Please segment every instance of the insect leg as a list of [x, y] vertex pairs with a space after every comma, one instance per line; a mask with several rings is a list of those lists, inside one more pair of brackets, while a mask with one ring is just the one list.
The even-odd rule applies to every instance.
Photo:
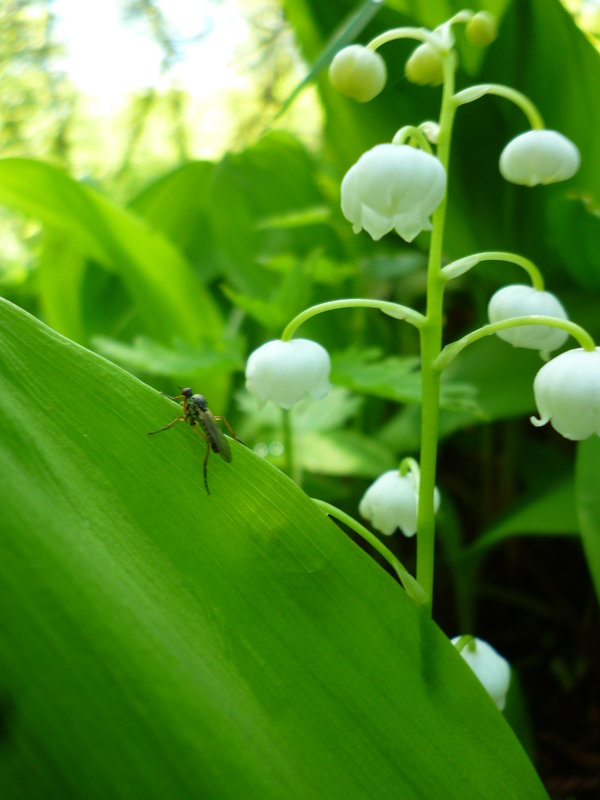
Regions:
[[207, 443], [207, 447], [203, 463], [203, 468], [204, 482], [207, 494], [211, 494], [208, 484], [207, 473], [207, 464], [208, 460], [211, 450], [211, 446], [210, 439], [201, 431], [194, 427], [193, 430]]
[[232, 427], [228, 421], [224, 416], [215, 416], [214, 419], [223, 421], [227, 427], [232, 437], [233, 438], [245, 446], [245, 444], [235, 433]]
[[209, 494], [210, 496], [210, 492], [208, 484], [207, 473], [207, 464], [208, 460], [211, 450], [210, 443], [207, 443], [206, 451], [203, 463], [203, 470], [205, 487], [208, 495]]
[[177, 401], [185, 398], [183, 395], [175, 396], [171, 396], [163, 392], [160, 392], [161, 395], [171, 400]]
[[164, 427], [156, 431], [150, 432], [149, 431], [148, 435], [153, 435], [166, 430], [173, 426], [176, 422], [180, 421], [184, 421], [185, 417], [183, 416], [179, 416], [170, 423]]

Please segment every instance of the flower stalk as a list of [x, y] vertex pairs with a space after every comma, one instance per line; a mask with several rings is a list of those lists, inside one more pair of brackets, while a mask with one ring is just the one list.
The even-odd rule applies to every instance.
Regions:
[[475, 85], [461, 91], [454, 95], [454, 101], [457, 106], [467, 104], [487, 95], [494, 95], [507, 99], [520, 108], [529, 121], [532, 129], [541, 129], [545, 128], [543, 119], [540, 113], [536, 107], [527, 96], [515, 89], [501, 84], [487, 84]]
[[[447, 199], [447, 192], [432, 218], [432, 230], [428, 264], [426, 321], [420, 328], [422, 395], [420, 466], [420, 486], [417, 517], [417, 580], [429, 598], [429, 612], [432, 607], [434, 571], [435, 525], [434, 498], [439, 426], [439, 404], [440, 374], [434, 365], [442, 349], [443, 298], [445, 279], [442, 272], [443, 239]], [[437, 157], [448, 174], [453, 123], [457, 106], [454, 100], [454, 74], [455, 66], [453, 56], [449, 54], [443, 58], [444, 79], [440, 118], [440, 128]]]
[[585, 351], [594, 351], [596, 346], [592, 337], [584, 328], [571, 321], [549, 316], [535, 315], [507, 319], [497, 322], [491, 323], [471, 332], [460, 339], [445, 346], [433, 363], [434, 369], [441, 372], [452, 362], [465, 347], [489, 335], [514, 327], [534, 325], [541, 325], [558, 328], [567, 332], [575, 338]]
[[543, 291], [545, 287], [544, 279], [540, 271], [533, 261], [519, 254], [501, 251], [486, 251], [461, 258], [445, 266], [441, 271], [444, 278], [447, 281], [460, 277], [474, 267], [483, 262], [490, 261], [500, 261], [514, 264], [520, 267], [527, 273], [530, 278], [533, 288]]
[[316, 498], [312, 498], [313, 502], [327, 514], [343, 523], [356, 533], [380, 554], [394, 570], [404, 588], [409, 596], [419, 605], [427, 605], [429, 600], [421, 587], [396, 556], [379, 539], [360, 523], [352, 517], [331, 504]]
[[318, 304], [304, 310], [290, 321], [283, 331], [281, 338], [285, 342], [291, 339], [299, 327], [305, 322], [316, 315], [334, 310], [353, 308], [372, 308], [377, 309], [394, 318], [404, 320], [418, 328], [424, 323], [425, 317], [410, 307], [392, 302], [373, 299], [347, 298]]

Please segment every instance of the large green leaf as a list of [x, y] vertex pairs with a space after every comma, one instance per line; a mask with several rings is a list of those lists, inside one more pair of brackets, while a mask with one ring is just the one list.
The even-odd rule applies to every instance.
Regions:
[[0, 701], [3, 737], [0, 753], [0, 794], [8, 800], [24, 798], [308, 798], [542, 798], [547, 796], [506, 722], [443, 635], [385, 572], [330, 522], [290, 480], [233, 441], [231, 465], [213, 455], [209, 461], [210, 497], [202, 485], [203, 442], [182, 424], [152, 439], [146, 435], [175, 416], [175, 405], [112, 364], [65, 339], [4, 300], [0, 304], [0, 385], [2, 558], [0, 562]]

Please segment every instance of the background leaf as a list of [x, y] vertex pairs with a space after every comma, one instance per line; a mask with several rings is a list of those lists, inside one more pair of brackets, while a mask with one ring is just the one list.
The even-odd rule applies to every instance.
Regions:
[[220, 314], [213, 300], [194, 277], [186, 261], [170, 242], [135, 215], [120, 208], [93, 189], [75, 181], [60, 170], [44, 163], [22, 159], [0, 160], [0, 201], [41, 221], [51, 230], [63, 234], [86, 257], [97, 261], [109, 270], [117, 273], [135, 300], [137, 312], [141, 315], [149, 332], [163, 339], [180, 334], [193, 340], [203, 336], [217, 337], [221, 327]]
[[596, 594], [600, 603], [600, 494], [598, 490], [598, 476], [600, 472], [600, 442], [596, 436], [578, 444], [576, 483], [577, 512], [583, 546], [590, 573], [595, 586]]
[[542, 495], [524, 503], [517, 509], [509, 513], [475, 540], [465, 553], [469, 555], [484, 552], [495, 544], [514, 536], [545, 536], [549, 535], [578, 536], [578, 529], [573, 478], [569, 478], [552, 486]]

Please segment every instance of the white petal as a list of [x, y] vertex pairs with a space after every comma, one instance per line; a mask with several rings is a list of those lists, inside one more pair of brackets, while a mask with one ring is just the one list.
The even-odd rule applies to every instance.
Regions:
[[[414, 536], [417, 530], [417, 505], [418, 501], [413, 474], [409, 472], [404, 476], [400, 474], [398, 470], [389, 470], [376, 479], [366, 491], [359, 505], [359, 511], [362, 516], [370, 521], [374, 528], [387, 535], [391, 535], [399, 528], [406, 537]], [[436, 488], [434, 496], [434, 510], [439, 509], [440, 495]]]
[[[541, 291], [526, 285], [515, 284], [503, 287], [491, 297], [488, 307], [488, 316], [491, 323], [518, 316], [540, 315], [551, 316], [561, 319], [568, 319], [568, 315], [559, 300], [551, 292]], [[533, 325], [512, 328], [497, 332], [497, 336], [516, 347], [535, 349], [547, 353], [563, 345], [568, 337], [568, 332], [548, 326]]]
[[[504, 708], [509, 687], [511, 670], [510, 665], [493, 647], [483, 640], [475, 638], [474, 643], [469, 644], [462, 648], [460, 655], [464, 659], [500, 710]], [[460, 637], [455, 637], [451, 641], [455, 645]]]
[[358, 227], [363, 228], [376, 240], [393, 229], [409, 242], [422, 230], [431, 228], [429, 217], [440, 204], [445, 194], [446, 182], [445, 170], [437, 158], [423, 151], [404, 145], [381, 144], [364, 153], [343, 179], [341, 189], [341, 202], [343, 215], [352, 223], [355, 231]]
[[263, 402], [270, 400], [284, 408], [289, 409], [307, 393], [317, 399], [326, 395], [330, 387], [329, 381], [330, 361], [327, 351], [320, 344], [304, 339], [294, 339], [290, 341], [273, 340], [262, 345], [249, 356], [246, 368], [246, 388]]
[[551, 360], [538, 371], [534, 381], [534, 394], [541, 421], [550, 421], [555, 430], [568, 439], [581, 440], [596, 434], [600, 435], [600, 347], [590, 352], [579, 349], [570, 350]]

